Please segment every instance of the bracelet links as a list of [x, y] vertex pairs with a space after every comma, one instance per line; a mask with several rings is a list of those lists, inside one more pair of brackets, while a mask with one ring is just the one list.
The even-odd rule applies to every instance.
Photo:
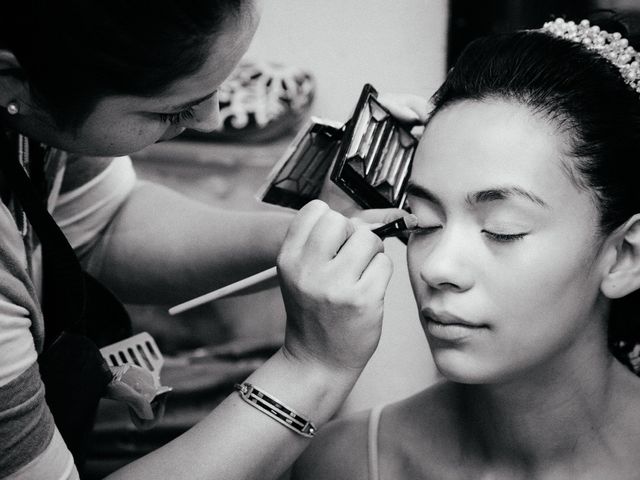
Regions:
[[313, 437], [318, 430], [312, 422], [292, 409], [286, 406], [281, 402], [257, 387], [249, 383], [245, 382], [241, 384], [236, 384], [234, 388], [237, 390], [240, 396], [244, 401], [300, 435], [309, 438]]

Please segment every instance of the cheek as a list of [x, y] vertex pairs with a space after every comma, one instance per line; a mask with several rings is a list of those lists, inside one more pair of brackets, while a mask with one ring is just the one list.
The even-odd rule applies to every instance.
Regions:
[[406, 255], [409, 277], [413, 292], [418, 304], [420, 304], [421, 295], [425, 294], [425, 284], [420, 275], [420, 269], [425, 258], [425, 249], [416, 245], [416, 243], [409, 240]]
[[81, 137], [89, 149], [93, 150], [93, 155], [108, 156], [127, 155], [138, 151], [156, 142], [164, 135], [167, 130], [167, 126], [151, 122], [147, 123], [139, 123], [129, 122], [127, 123], [113, 123], [106, 125], [86, 125], [81, 133]]
[[511, 259], [505, 262], [504, 267], [512, 272], [505, 271], [501, 277], [502, 287], [512, 313], [520, 310], [521, 314], [548, 323], [559, 321], [579, 323], [587, 317], [599, 295], [600, 278], [597, 266], [600, 240], [597, 236], [598, 214], [587, 194], [576, 195], [574, 191], [567, 189], [569, 193], [560, 201], [556, 202], [558, 214], [550, 219], [549, 223], [539, 231], [523, 239], [521, 250]]
[[485, 281], [494, 286], [488, 296], [496, 303], [491, 307], [502, 319], [497, 328], [497, 333], [504, 333], [508, 337], [525, 338], [528, 345], [562, 342], [584, 326], [594, 308], [599, 293], [599, 281], [592, 268], [595, 253], [589, 248], [579, 248], [585, 243], [574, 243], [555, 239], [557, 240], [539, 244], [527, 249], [527, 253], [517, 265], [500, 275]]

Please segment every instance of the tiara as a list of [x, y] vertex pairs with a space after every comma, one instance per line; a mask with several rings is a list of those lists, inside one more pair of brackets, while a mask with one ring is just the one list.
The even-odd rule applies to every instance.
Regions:
[[636, 92], [640, 93], [640, 53], [630, 46], [628, 40], [622, 37], [619, 32], [609, 33], [597, 26], [591, 26], [589, 20], [583, 20], [578, 24], [572, 21], [566, 21], [560, 17], [544, 24], [541, 30], [554, 36], [580, 43], [588, 49], [598, 53], [618, 68], [625, 82]]

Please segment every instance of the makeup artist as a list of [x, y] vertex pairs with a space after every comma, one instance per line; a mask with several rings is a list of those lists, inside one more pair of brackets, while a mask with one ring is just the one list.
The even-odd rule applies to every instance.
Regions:
[[[375, 348], [380, 334], [383, 298], [392, 267], [377, 236], [316, 200], [294, 215], [290, 213], [237, 213], [217, 210], [150, 183], [137, 182], [128, 154], [190, 128], [205, 131], [216, 126], [218, 111], [216, 89], [239, 61], [253, 37], [262, 8], [259, 0], [140, 0], [135, 2], [82, 0], [21, 1], [2, 4], [3, 25], [0, 31], [0, 447], [0, 478], [77, 478], [98, 399], [109, 387], [112, 378], [96, 348], [128, 336], [128, 317], [118, 300], [135, 303], [174, 302], [215, 288], [278, 263], [288, 320], [283, 348], [247, 379], [240, 393], [231, 395], [195, 427], [162, 448], [113, 473], [109, 478], [277, 478], [307, 445], [316, 427], [321, 427], [342, 403]], [[386, 105], [404, 121], [419, 121], [426, 116], [426, 104], [415, 98], [395, 99]], [[280, 416], [300, 412], [300, 425], [280, 422], [243, 401], [256, 393], [258, 387]], [[371, 223], [382, 223], [401, 215], [398, 211], [368, 211], [361, 218]]]

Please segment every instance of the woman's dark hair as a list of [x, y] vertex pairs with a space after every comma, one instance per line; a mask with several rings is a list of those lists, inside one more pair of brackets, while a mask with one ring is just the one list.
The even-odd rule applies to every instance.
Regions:
[[[571, 138], [566, 154], [573, 160], [567, 169], [579, 188], [585, 188], [592, 192], [600, 213], [600, 233], [609, 233], [640, 211], [640, 95], [625, 83], [617, 67], [598, 54], [577, 43], [537, 31], [523, 31], [510, 34], [500, 34], [476, 40], [465, 49], [443, 84], [433, 97], [434, 108], [431, 117], [448, 106], [463, 100], [507, 99], [518, 102], [549, 119]], [[629, 366], [628, 352], [640, 339], [640, 294], [635, 292], [622, 299], [614, 301], [609, 326], [610, 345], [615, 355]], [[618, 31], [633, 43], [633, 39], [623, 25], [599, 24], [609, 32]]]
[[151, 96], [161, 92], [174, 81], [197, 70], [205, 61], [212, 38], [222, 27], [227, 19], [242, 15], [243, 0], [12, 0], [2, 7], [4, 20], [0, 33], [0, 48], [7, 48], [14, 53], [37, 101], [52, 112], [56, 121], [63, 126], [77, 126], [85, 119], [99, 99], [112, 94]]

